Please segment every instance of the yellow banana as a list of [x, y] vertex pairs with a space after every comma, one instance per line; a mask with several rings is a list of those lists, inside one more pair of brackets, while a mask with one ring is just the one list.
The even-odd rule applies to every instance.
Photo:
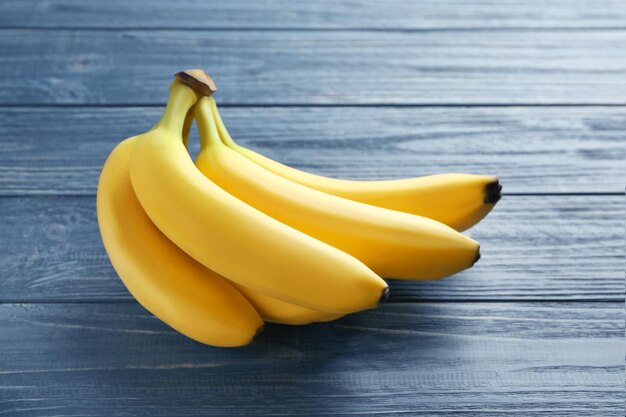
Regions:
[[468, 229], [484, 218], [501, 198], [501, 187], [498, 178], [491, 176], [456, 173], [431, 175], [422, 177], [396, 180], [356, 181], [330, 178], [294, 169], [237, 144], [228, 133], [218, 111], [215, 111], [215, 117], [223, 143], [252, 161], [280, 176], [317, 190], [352, 200], [372, 205], [426, 217], [439, 221], [459, 231]]
[[171, 327], [189, 337], [203, 343], [216, 346], [240, 346], [249, 343], [263, 326], [261, 318], [243, 296], [224, 279], [195, 261], [166, 238], [152, 223], [137, 200], [130, 181], [128, 166], [132, 150], [141, 137], [134, 137], [121, 142], [109, 156], [103, 168], [98, 185], [97, 202], [98, 221], [105, 248], [115, 269], [130, 292], [139, 303]]
[[244, 157], [222, 143], [219, 137], [227, 135], [223, 127], [219, 133], [215, 122], [216, 106], [212, 98], [202, 97], [196, 105], [195, 115], [201, 137], [201, 149], [195, 163], [203, 174], [226, 191], [274, 218], [313, 237], [345, 251], [363, 262], [379, 275], [391, 278], [406, 279], [436, 279], [450, 275], [472, 266], [479, 256], [479, 247], [478, 243], [443, 224], [427, 218], [373, 206], [342, 198], [315, 190], [279, 176]]
[[[242, 293], [254, 307], [261, 316], [264, 321], [275, 323], [293, 325], [301, 325], [316, 322], [321, 322], [334, 320], [343, 316], [343, 314], [327, 313], [288, 303], [271, 297], [240, 285], [231, 281], [229, 282]], [[194, 119], [194, 111], [189, 111], [183, 125], [183, 143], [187, 147], [190, 129]], [[187, 77], [188, 80], [195, 81], [194, 76], [202, 78], [205, 73], [191, 70], [191, 78]], [[215, 89], [214, 84], [211, 88]]]
[[232, 285], [240, 291], [248, 300], [265, 321], [274, 323], [294, 325], [298, 325], [335, 320], [343, 316], [343, 314], [327, 313], [311, 309], [279, 300], [250, 289], [233, 282]]
[[386, 298], [388, 291], [386, 283], [357, 259], [335, 248], [294, 229], [266, 215], [236, 198], [205, 177], [194, 165], [184, 145], [181, 133], [184, 122], [183, 117], [196, 102], [197, 98], [193, 90], [176, 79], [170, 87], [170, 98], [158, 128], [138, 139], [130, 161], [130, 177], [137, 197], [143, 208], [154, 223], [170, 240], [206, 267], [243, 286], [286, 302], [326, 312], [343, 314], [364, 309], [376, 307], [380, 299]]

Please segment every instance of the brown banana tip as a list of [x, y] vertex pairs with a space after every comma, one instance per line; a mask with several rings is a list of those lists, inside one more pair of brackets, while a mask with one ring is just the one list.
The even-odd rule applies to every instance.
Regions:
[[197, 93], [206, 96], [210, 96], [217, 91], [216, 85], [210, 76], [202, 69], [187, 69], [189, 70], [182, 71], [175, 74], [176, 78], [191, 88]]
[[490, 183], [485, 186], [485, 190], [486, 194], [484, 200], [485, 204], [495, 204], [501, 199], [502, 195], [501, 190], [502, 192], [502, 186], [499, 181], [500, 180], [496, 180]]
[[264, 330], [265, 326], [265, 323], [263, 323], [256, 331], [253, 337], [253, 340], [257, 338]]
[[476, 256], [475, 257], [472, 265], [476, 264], [481, 257], [480, 246], [479, 246], [476, 252]]
[[389, 287], [385, 287], [382, 292], [381, 296], [380, 296], [378, 304], [380, 305], [386, 303], [389, 297], [390, 292]]

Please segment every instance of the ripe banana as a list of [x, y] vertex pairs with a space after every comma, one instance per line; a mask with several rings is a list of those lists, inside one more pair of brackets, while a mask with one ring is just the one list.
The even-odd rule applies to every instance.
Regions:
[[129, 164], [131, 182], [141, 205], [155, 225], [174, 243], [206, 267], [243, 286], [286, 302], [326, 312], [343, 314], [374, 307], [389, 294], [386, 283], [357, 259], [329, 245], [319, 241], [276, 220], [239, 200], [205, 177], [194, 165], [184, 145], [182, 135], [184, 117], [197, 100], [195, 91], [176, 79], [170, 87], [170, 96], [165, 113], [159, 124], [160, 129], [155, 129], [138, 139]]
[[[335, 320], [343, 316], [342, 314], [327, 313], [288, 303], [271, 297], [240, 285], [234, 282], [229, 281], [231, 285], [238, 289], [248, 300], [260, 315], [264, 321], [281, 324], [298, 325]], [[190, 129], [194, 119], [194, 111], [189, 111], [185, 119], [183, 126], [183, 143], [187, 148]], [[205, 74], [203, 71], [194, 70], [190, 70], [192, 78], [186, 77], [193, 82], [197, 79], [192, 77], [194, 76], [202, 78]], [[212, 88], [216, 88], [213, 84]]]
[[220, 137], [226, 135], [224, 127], [219, 132], [214, 119], [217, 115], [215, 101], [209, 97], [202, 97], [195, 106], [195, 115], [200, 134], [201, 148], [195, 163], [203, 174], [226, 191], [277, 220], [344, 251], [356, 257], [381, 276], [402, 279], [436, 279], [450, 275], [472, 266], [479, 257], [479, 247], [478, 243], [443, 224], [427, 218], [373, 206], [342, 198], [313, 189], [279, 176], [244, 157], [222, 143]]
[[439, 221], [459, 231], [468, 229], [484, 218], [501, 198], [501, 186], [497, 178], [492, 176], [455, 173], [433, 175], [409, 179], [370, 181], [355, 181], [329, 178], [294, 169], [237, 144], [228, 133], [217, 109], [215, 117], [222, 142], [252, 161], [280, 176], [317, 190], [352, 200], [372, 205], [426, 217]]
[[[115, 269], [130, 292], [143, 306], [171, 327], [183, 334], [202, 343], [217, 346], [241, 346], [249, 343], [263, 326], [263, 322], [255, 310], [242, 295], [223, 278], [199, 264], [166, 238], [150, 220], [137, 200], [130, 181], [128, 166], [132, 150], [141, 137], [134, 137], [121, 142], [109, 156], [103, 168], [98, 185], [97, 202], [98, 221], [105, 248]], [[159, 131], [158, 126], [151, 136]]]

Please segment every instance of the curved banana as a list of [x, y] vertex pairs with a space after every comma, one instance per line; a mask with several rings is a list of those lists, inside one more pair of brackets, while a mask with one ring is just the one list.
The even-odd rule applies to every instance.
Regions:
[[97, 207], [98, 221], [104, 245], [114, 268], [130, 292], [141, 305], [167, 324], [184, 335], [203, 343], [216, 346], [241, 346], [249, 343], [263, 326], [262, 320], [254, 309], [241, 294], [221, 277], [195, 261], [166, 238], [152, 223], [137, 200], [130, 181], [128, 166], [132, 150], [141, 137], [133, 137], [122, 142], [112, 151], [103, 168], [99, 181], [97, 197]]
[[335, 320], [343, 316], [345, 314], [328, 313], [315, 310], [282, 301], [250, 289], [233, 282], [230, 283], [241, 292], [248, 300], [265, 321], [275, 323], [293, 325], [301, 325], [316, 322], [323, 322]]
[[402, 279], [436, 279], [450, 275], [472, 266], [479, 256], [479, 244], [445, 225], [430, 219], [360, 203], [318, 191], [279, 176], [244, 157], [223, 144], [219, 138], [225, 131], [219, 132], [214, 119], [216, 107], [214, 99], [203, 96], [195, 106], [195, 115], [200, 134], [201, 146], [196, 163], [201, 172], [226, 191], [274, 218], [313, 237], [336, 247], [356, 257], [381, 276]]
[[177, 79], [170, 87], [170, 98], [164, 115], [156, 129], [138, 139], [130, 161], [130, 175], [133, 187], [144, 210], [156, 225], [169, 239], [199, 262], [221, 275], [248, 288], [287, 302], [322, 311], [342, 314], [374, 307], [389, 293], [385, 282], [362, 263], [353, 257], [273, 219], [236, 198], [205, 177], [194, 165], [183, 143], [181, 133], [185, 116], [197, 99], [195, 92]]
[[431, 218], [447, 225], [458, 231], [466, 230], [480, 221], [490, 212], [501, 197], [501, 186], [497, 177], [491, 176], [456, 173], [431, 175], [422, 177], [394, 180], [356, 181], [330, 178], [298, 170], [278, 162], [237, 144], [228, 133], [217, 109], [215, 115], [222, 142], [250, 160], [280, 176], [317, 190], [352, 200], [376, 206]]
[[[234, 282], [230, 281], [228, 282], [240, 291], [244, 296], [253, 306], [264, 321], [281, 324], [294, 325], [298, 325], [335, 320], [343, 316], [343, 314], [327, 313], [288, 303], [271, 297], [240, 285]], [[187, 148], [190, 129], [194, 119], [194, 111], [189, 111], [185, 119], [183, 126], [183, 143]], [[197, 74], [201, 77], [205, 74]]]

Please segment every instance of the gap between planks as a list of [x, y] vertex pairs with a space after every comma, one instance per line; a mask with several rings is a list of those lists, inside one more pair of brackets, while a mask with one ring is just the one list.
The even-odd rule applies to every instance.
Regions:
[[354, 33], [368, 32], [389, 33], [430, 33], [485, 32], [530, 32], [534, 33], [541, 32], [593, 32], [622, 31], [626, 30], [626, 26], [586, 27], [523, 27], [519, 26], [484, 28], [463, 27], [451, 28], [384, 28], [362, 27], [340, 28], [308, 27], [255, 27], [208, 27], [194, 26], [188, 27], [170, 26], [152, 27], [130, 26], [109, 27], [89, 26], [78, 26], [1, 26], [0, 31], [9, 30], [54, 31], [129, 31], [155, 32], [175, 31], [198, 32], [331, 32]]

